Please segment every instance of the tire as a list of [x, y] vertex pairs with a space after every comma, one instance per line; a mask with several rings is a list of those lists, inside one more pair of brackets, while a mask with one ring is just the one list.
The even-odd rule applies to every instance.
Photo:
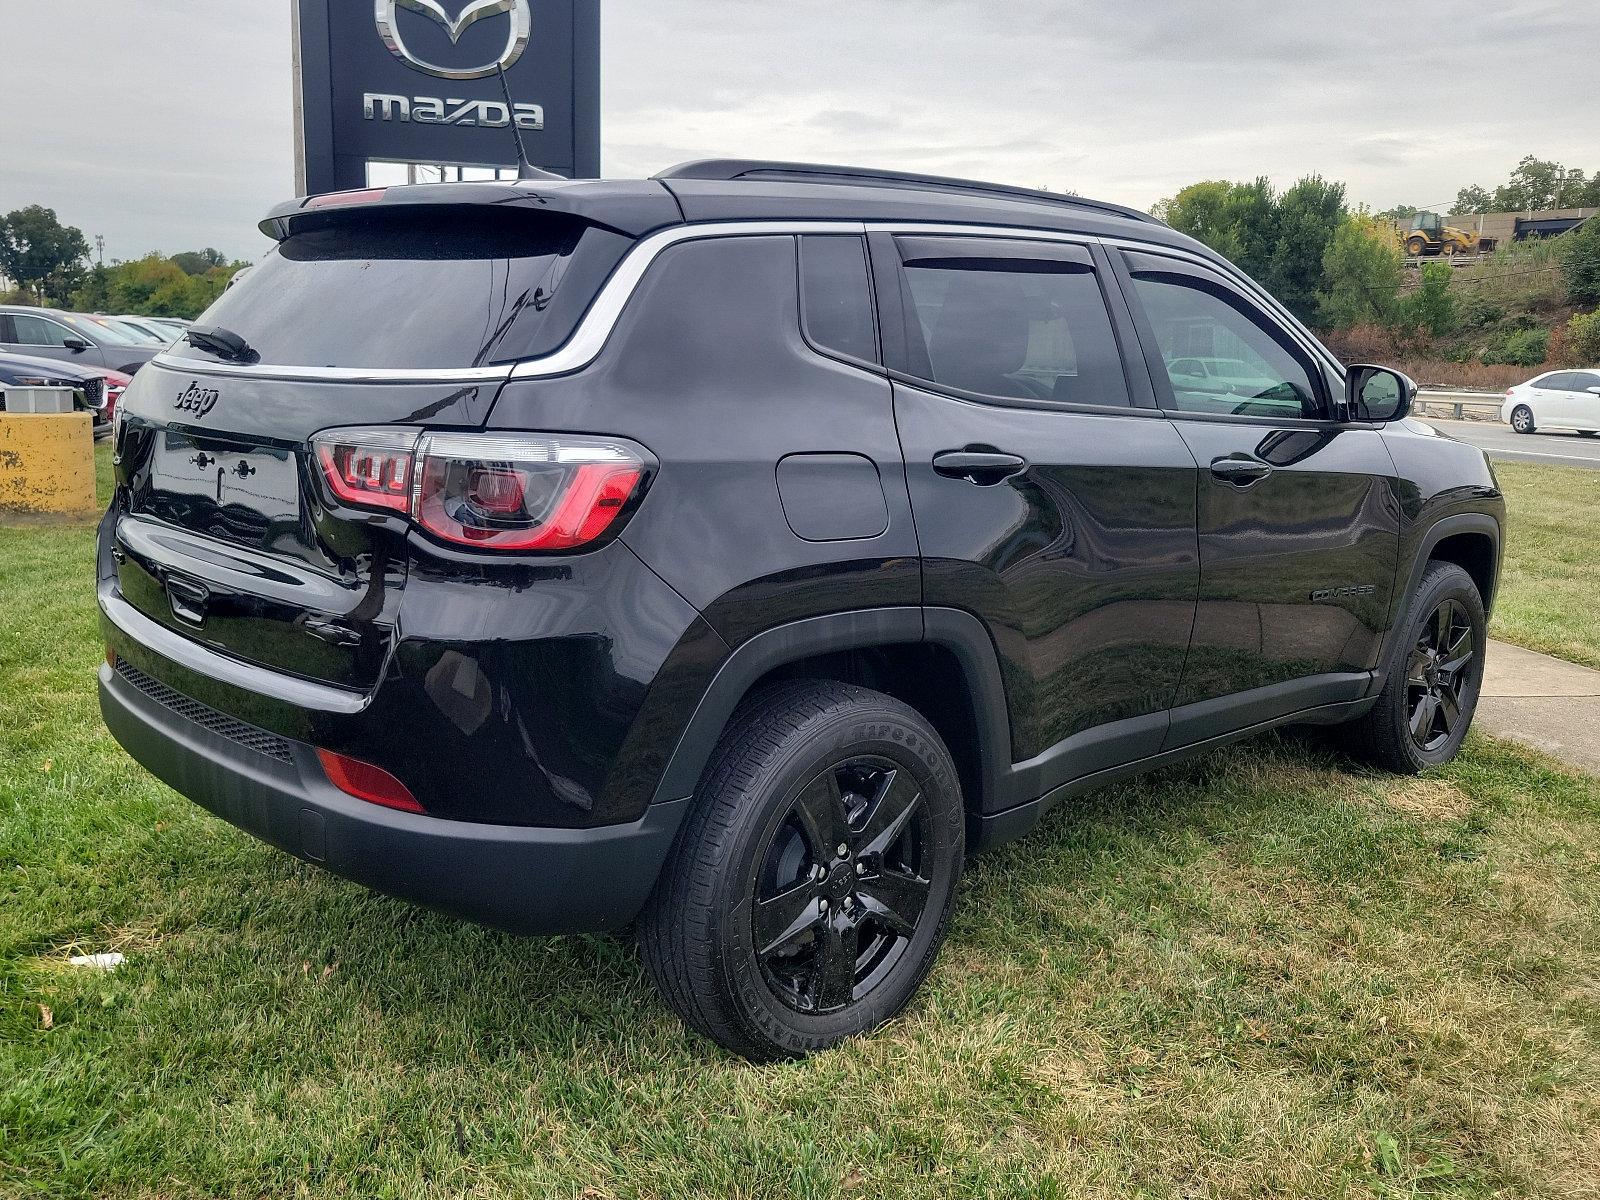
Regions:
[[1425, 255], [1427, 247], [1427, 243], [1421, 239], [1411, 239], [1406, 244], [1406, 252], [1409, 257], [1421, 257]]
[[1468, 572], [1453, 563], [1433, 562], [1427, 569], [1404, 619], [1406, 624], [1386, 671], [1385, 684], [1375, 707], [1348, 727], [1354, 736], [1351, 750], [1379, 767], [1401, 774], [1414, 774], [1454, 758], [1469, 728], [1481, 688], [1486, 647], [1486, 620], [1482, 600]]
[[1510, 424], [1516, 433], [1523, 434], [1530, 434], [1535, 432], [1536, 427], [1532, 411], [1527, 405], [1519, 405], [1512, 411]]
[[939, 735], [919, 713], [891, 697], [857, 686], [821, 680], [784, 682], [762, 690], [735, 712], [704, 774], [697, 797], [640, 923], [641, 959], [669, 1006], [693, 1029], [738, 1055], [757, 1061], [799, 1057], [875, 1028], [899, 1013], [923, 982], [945, 937], [964, 854], [964, 810], [956, 768]]

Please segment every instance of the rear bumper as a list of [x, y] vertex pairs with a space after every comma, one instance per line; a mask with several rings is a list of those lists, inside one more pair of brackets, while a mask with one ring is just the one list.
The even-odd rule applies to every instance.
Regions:
[[382, 892], [515, 932], [540, 934], [619, 929], [636, 917], [652, 889], [689, 802], [653, 804], [637, 822], [580, 829], [492, 825], [398, 812], [348, 797], [327, 782], [309, 745], [270, 735], [241, 739], [226, 732], [241, 724], [191, 702], [174, 707], [154, 697], [105, 664], [98, 675], [101, 710], [108, 729], [135, 759], [174, 789], [230, 823], [298, 857]]

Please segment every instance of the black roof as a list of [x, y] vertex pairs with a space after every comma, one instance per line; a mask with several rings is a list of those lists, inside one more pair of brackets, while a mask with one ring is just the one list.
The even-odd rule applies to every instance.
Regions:
[[[1202, 246], [1136, 209], [1080, 197], [962, 179], [843, 166], [759, 160], [704, 160], [677, 165], [645, 180], [541, 180], [405, 185], [348, 194], [366, 205], [491, 205], [570, 215], [636, 237], [664, 227], [689, 222], [748, 220], [843, 220], [1014, 226], [1106, 236], [1129, 236], [1207, 253]], [[287, 237], [291, 224], [313, 212], [330, 215], [342, 206], [336, 196], [293, 200], [274, 208], [260, 227], [271, 238]]]

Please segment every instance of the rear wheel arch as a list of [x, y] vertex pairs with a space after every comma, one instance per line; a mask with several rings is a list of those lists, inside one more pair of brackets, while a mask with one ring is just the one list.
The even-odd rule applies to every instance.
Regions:
[[968, 811], [979, 812], [984, 800], [999, 795], [1009, 762], [1010, 728], [997, 656], [986, 629], [974, 615], [956, 610], [901, 607], [828, 614], [775, 627], [740, 644], [717, 671], [674, 749], [655, 791], [656, 803], [692, 796], [717, 744], [739, 705], [754, 692], [780, 681], [800, 678], [827, 679], [864, 686], [896, 698], [921, 714], [940, 733], [956, 763]]

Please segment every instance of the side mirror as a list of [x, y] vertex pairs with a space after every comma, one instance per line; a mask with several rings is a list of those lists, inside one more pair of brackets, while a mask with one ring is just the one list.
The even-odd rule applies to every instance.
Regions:
[[1347, 419], [1380, 423], [1400, 420], [1410, 413], [1418, 391], [1417, 385], [1404, 374], [1389, 368], [1373, 365], [1356, 365], [1348, 368], [1346, 379], [1345, 408]]
[[63, 339], [62, 345], [74, 353], [81, 353], [91, 348], [91, 343], [83, 339], [74, 337], [68, 337]]
[[1593, 386], [1586, 389], [1590, 394], [1600, 395], [1600, 386]]

